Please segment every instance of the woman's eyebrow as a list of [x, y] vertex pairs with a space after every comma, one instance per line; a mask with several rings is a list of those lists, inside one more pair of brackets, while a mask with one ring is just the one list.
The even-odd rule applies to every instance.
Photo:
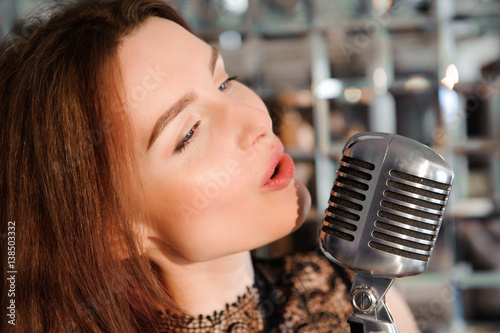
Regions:
[[198, 95], [191, 90], [182, 97], [175, 103], [165, 112], [159, 117], [154, 126], [152, 132], [147, 148], [148, 151], [152, 145], [155, 141], [161, 132], [168, 124], [170, 122], [183, 111], [186, 107], [197, 99]]
[[[155, 141], [161, 132], [167, 125], [171, 121], [178, 115], [190, 104], [196, 100], [197, 94], [192, 91], [190, 91], [182, 97], [175, 103], [165, 112], [159, 117], [154, 126], [149, 140], [148, 145], [146, 150], [148, 151]], [[219, 57], [219, 52], [215, 47], [211, 46], [211, 55], [209, 64], [209, 68], [213, 76], [215, 70], [216, 64]]]

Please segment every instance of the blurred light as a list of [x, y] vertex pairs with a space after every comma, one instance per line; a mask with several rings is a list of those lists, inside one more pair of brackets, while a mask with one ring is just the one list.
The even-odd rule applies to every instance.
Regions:
[[242, 43], [242, 37], [240, 33], [236, 31], [230, 30], [222, 32], [219, 36], [219, 41], [221, 48], [231, 51], [231, 50], [235, 50], [241, 47]]
[[381, 95], [385, 94], [387, 91], [387, 76], [383, 68], [379, 67], [375, 69], [373, 76], [374, 85], [375, 89], [374, 89], [376, 94]]
[[314, 94], [317, 98], [322, 99], [330, 99], [338, 97], [342, 92], [342, 82], [337, 79], [329, 78], [321, 81], [314, 89]]
[[428, 80], [424, 77], [420, 76], [416, 75], [418, 76], [413, 76], [407, 80], [404, 84], [404, 89], [409, 90], [425, 90], [429, 88], [430, 84]]
[[224, 0], [223, 3], [225, 8], [229, 11], [235, 14], [242, 14], [247, 11], [249, 3], [249, 1], [247, 0]]
[[454, 119], [454, 117], [458, 114], [459, 110], [459, 98], [457, 93], [453, 90], [440, 87], [439, 90], [439, 101], [445, 115], [449, 121]]
[[455, 84], [459, 82], [459, 78], [458, 71], [455, 65], [451, 64], [447, 67], [446, 72], [446, 76], [441, 81], [441, 83], [447, 87], [448, 89], [452, 90]]
[[355, 87], [351, 87], [346, 89], [345, 88], [344, 95], [346, 100], [351, 103], [356, 103], [360, 101], [362, 94], [362, 93], [361, 89]]
[[388, 12], [391, 8], [393, 4], [392, 1], [393, 0], [372, 0], [372, 6], [376, 14], [380, 14]]

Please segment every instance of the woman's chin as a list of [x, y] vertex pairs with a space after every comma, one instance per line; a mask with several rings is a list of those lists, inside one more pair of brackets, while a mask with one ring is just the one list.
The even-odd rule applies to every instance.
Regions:
[[297, 217], [295, 226], [293, 230], [294, 231], [300, 227], [305, 220], [309, 211], [311, 207], [311, 196], [306, 186], [299, 181], [294, 178], [294, 184], [296, 189], [297, 199]]

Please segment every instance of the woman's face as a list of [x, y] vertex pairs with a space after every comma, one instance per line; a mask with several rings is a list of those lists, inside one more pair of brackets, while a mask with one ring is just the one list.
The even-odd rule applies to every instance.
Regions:
[[162, 249], [177, 260], [204, 261], [258, 247], [280, 238], [298, 227], [310, 205], [309, 194], [303, 185], [293, 179], [293, 163], [288, 155], [284, 155], [281, 141], [273, 134], [270, 116], [262, 100], [244, 85], [234, 80], [225, 72], [223, 60], [214, 49], [175, 23], [161, 18], [151, 18], [123, 40], [118, 52], [123, 79], [126, 109], [131, 119], [134, 132], [134, 146], [142, 189], [140, 196], [141, 210], [146, 214], [148, 226], [152, 227], [154, 240], [162, 245]]

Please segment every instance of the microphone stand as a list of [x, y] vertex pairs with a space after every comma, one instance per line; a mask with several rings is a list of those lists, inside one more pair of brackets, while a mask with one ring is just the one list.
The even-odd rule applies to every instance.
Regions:
[[350, 301], [353, 311], [349, 317], [348, 321], [351, 328], [351, 333], [399, 333], [395, 323], [385, 302], [385, 295], [392, 284], [395, 278], [377, 277], [362, 273], [356, 273], [350, 293]]

